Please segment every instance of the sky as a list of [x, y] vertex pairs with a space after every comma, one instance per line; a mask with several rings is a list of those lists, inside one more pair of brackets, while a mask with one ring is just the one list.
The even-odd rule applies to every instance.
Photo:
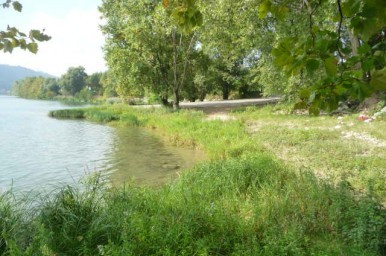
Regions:
[[[16, 27], [21, 31], [28, 34], [30, 29], [45, 29], [45, 33], [53, 38], [47, 42], [39, 43], [39, 50], [37, 54], [30, 53], [19, 48], [15, 49], [12, 54], [0, 52], [0, 64], [5, 64], [24, 67], [58, 76], [66, 73], [69, 67], [74, 67], [83, 66], [88, 74], [107, 70], [103, 55], [102, 47], [104, 43], [104, 38], [99, 29], [99, 25], [103, 22], [100, 18], [100, 14], [97, 8], [101, 1], [99, 0], [18, 0], [23, 5], [23, 9], [21, 13], [15, 11], [11, 8], [0, 8], [0, 30], [5, 30], [7, 26]], [[0, 0], [1, 4], [6, 0]]]

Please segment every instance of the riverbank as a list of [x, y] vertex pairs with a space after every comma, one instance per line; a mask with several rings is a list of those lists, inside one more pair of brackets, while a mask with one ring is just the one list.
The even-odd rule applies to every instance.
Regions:
[[382, 121], [367, 124], [357, 121], [355, 115], [342, 118], [297, 116], [286, 114], [286, 109], [279, 106], [270, 106], [262, 109], [250, 108], [235, 110], [227, 114], [228, 118], [210, 118], [201, 111], [183, 111], [175, 112], [165, 109], [137, 109], [125, 106], [109, 106], [86, 109], [52, 112], [52, 116], [63, 118], [71, 117], [123, 126], [142, 126], [155, 131], [171, 143], [199, 148], [205, 151], [209, 158], [207, 162], [181, 173], [180, 178], [160, 188], [139, 187], [130, 183], [124, 188], [108, 189], [96, 177], [88, 182], [89, 186], [86, 191], [77, 191], [73, 188], [64, 188], [48, 199], [44, 199], [43, 207], [34, 210], [33, 219], [25, 218], [25, 208], [4, 196], [0, 200], [0, 211], [10, 223], [3, 221], [2, 250], [24, 254], [111, 255], [382, 255], [385, 251], [385, 212], [381, 205], [385, 198], [384, 160], [385, 150], [382, 143], [375, 145], [343, 134], [361, 133], [382, 142], [386, 135], [381, 131], [386, 122]]
[[314, 117], [290, 114], [288, 107], [284, 105], [273, 105], [262, 108], [250, 107], [206, 114], [201, 111], [188, 111], [182, 110], [178, 112], [161, 108], [140, 109], [119, 105], [117, 106], [99, 107], [84, 109], [55, 111], [50, 114], [58, 118], [84, 118], [91, 121], [107, 123], [115, 125], [130, 125], [146, 127], [159, 133], [169, 142], [178, 145], [197, 147], [204, 150], [211, 160], [226, 159], [251, 154], [265, 153], [283, 161], [288, 165], [296, 169], [312, 171], [316, 176], [336, 183], [343, 180], [348, 181], [357, 191], [366, 191], [370, 189], [386, 201], [386, 159], [386, 135], [384, 131], [386, 120], [380, 119], [370, 123], [358, 120], [357, 115], [335, 116], [324, 116]]

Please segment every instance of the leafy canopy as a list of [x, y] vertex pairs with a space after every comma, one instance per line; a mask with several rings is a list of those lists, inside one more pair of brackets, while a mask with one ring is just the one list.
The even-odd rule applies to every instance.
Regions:
[[172, 18], [178, 27], [179, 31], [189, 34], [194, 28], [203, 25], [203, 16], [197, 5], [196, 0], [163, 0], [162, 3], [164, 8], [167, 9], [168, 13]]
[[334, 1], [322, 0], [310, 0], [306, 1], [284, 0], [279, 1], [265, 0], [259, 5], [259, 18], [275, 17], [278, 24], [292, 22], [294, 16], [306, 16], [308, 25], [307, 32], [300, 36], [290, 35], [280, 38], [272, 51], [274, 63], [284, 71], [289, 77], [301, 75], [313, 78], [313, 84], [300, 92], [296, 108], [308, 108], [311, 114], [318, 114], [321, 109], [331, 111], [337, 108], [340, 101], [354, 100], [361, 101], [377, 93], [384, 93], [386, 89], [386, 57], [385, 53], [386, 47], [386, 6], [383, 0], [368, 0], [364, 1], [354, 0], [338, 0]]

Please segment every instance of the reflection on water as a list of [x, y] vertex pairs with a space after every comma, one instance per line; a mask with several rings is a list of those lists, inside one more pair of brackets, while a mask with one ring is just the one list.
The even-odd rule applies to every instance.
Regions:
[[139, 184], [157, 184], [170, 179], [176, 172], [193, 165], [197, 160], [202, 159], [202, 154], [197, 151], [166, 146], [162, 142], [157, 136], [145, 130], [138, 128], [114, 128], [104, 125], [84, 121], [72, 120], [58, 120], [47, 117], [48, 111], [66, 107], [57, 102], [43, 101], [34, 101], [5, 96], [0, 96], [0, 192], [8, 189], [12, 186], [15, 191], [46, 190], [66, 184], [73, 184], [88, 173], [98, 171], [104, 176], [109, 176], [114, 185], [120, 185], [127, 181], [132, 179]]

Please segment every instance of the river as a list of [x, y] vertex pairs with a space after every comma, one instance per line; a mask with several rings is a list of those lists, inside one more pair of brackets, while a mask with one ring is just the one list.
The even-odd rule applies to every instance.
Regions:
[[114, 128], [109, 126], [81, 120], [59, 120], [50, 118], [47, 114], [50, 110], [61, 109], [70, 107], [54, 101], [27, 100], [8, 96], [0, 96], [0, 192], [11, 189], [14, 191], [21, 192], [49, 190], [69, 184], [76, 185], [81, 178], [94, 172], [100, 172], [103, 177], [107, 177], [113, 185], [118, 186], [128, 181], [143, 185], [153, 185], [162, 183], [176, 177], [177, 173], [192, 166], [203, 157], [202, 153], [194, 150], [173, 147], [164, 144], [162, 140], [154, 134], [141, 128]]

